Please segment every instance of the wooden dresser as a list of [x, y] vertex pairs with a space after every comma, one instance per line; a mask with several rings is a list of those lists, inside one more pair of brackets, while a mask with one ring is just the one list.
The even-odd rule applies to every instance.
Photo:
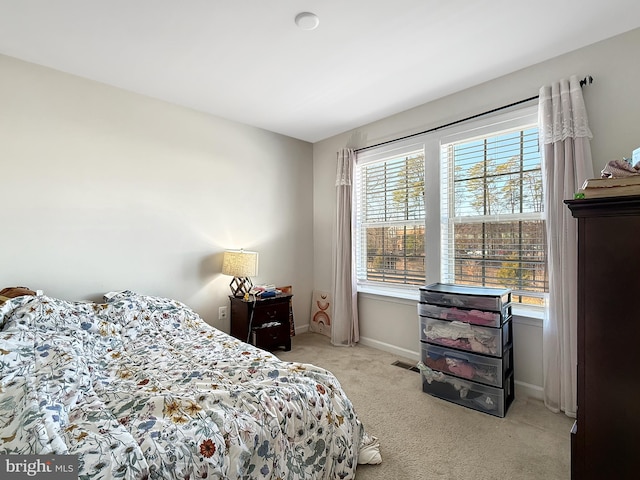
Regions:
[[640, 478], [640, 305], [635, 305], [635, 300], [640, 299], [640, 196], [630, 196], [580, 200], [569, 200], [565, 202], [578, 222], [577, 388], [577, 420], [571, 432], [571, 470], [573, 479], [622, 479]]
[[290, 300], [293, 295], [289, 294], [279, 294], [273, 297], [247, 301], [230, 295], [231, 309], [230, 323], [232, 336], [266, 350], [272, 351], [279, 348], [283, 348], [287, 351], [291, 350], [290, 325]]

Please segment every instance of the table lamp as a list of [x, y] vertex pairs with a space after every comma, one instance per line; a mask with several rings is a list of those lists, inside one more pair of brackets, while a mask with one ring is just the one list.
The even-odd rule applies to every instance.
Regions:
[[229, 284], [232, 292], [235, 297], [244, 297], [250, 290], [253, 286], [250, 277], [258, 275], [258, 252], [239, 250], [228, 250], [224, 252], [222, 269], [222, 273], [234, 277]]

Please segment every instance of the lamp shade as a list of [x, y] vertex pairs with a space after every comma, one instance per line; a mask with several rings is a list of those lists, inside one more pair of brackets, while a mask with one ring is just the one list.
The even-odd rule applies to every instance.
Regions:
[[240, 250], [233, 251], [229, 250], [224, 252], [222, 270], [223, 274], [235, 277], [252, 277], [257, 275], [258, 271], [258, 252]]

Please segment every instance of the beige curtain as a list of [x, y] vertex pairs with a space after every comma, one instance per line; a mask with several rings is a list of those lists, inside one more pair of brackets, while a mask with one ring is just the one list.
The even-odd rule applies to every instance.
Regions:
[[577, 361], [577, 224], [563, 200], [572, 198], [585, 179], [593, 177], [593, 168], [589, 140], [591, 136], [580, 83], [575, 75], [540, 89], [539, 102], [539, 124], [544, 176], [544, 204], [547, 226], [549, 293], [543, 328], [543, 376], [545, 405], [554, 412], [563, 411], [570, 417], [576, 416]]
[[351, 149], [344, 149], [337, 153], [337, 169], [336, 186], [337, 204], [336, 245], [334, 258], [332, 294], [333, 298], [333, 314], [331, 332], [331, 340], [333, 345], [342, 346], [350, 346], [359, 341], [356, 277], [352, 252], [353, 211], [352, 206], [352, 182], [355, 159], [355, 152]]

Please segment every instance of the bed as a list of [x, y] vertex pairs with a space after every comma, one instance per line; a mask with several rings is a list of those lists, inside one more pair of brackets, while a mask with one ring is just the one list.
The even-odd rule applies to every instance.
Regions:
[[71, 302], [42, 295], [25, 294], [5, 299], [0, 306], [0, 454], [47, 454], [78, 455], [79, 479], [211, 478], [216, 479], [354, 479], [357, 463], [380, 463], [377, 438], [369, 436], [337, 379], [330, 372], [312, 365], [280, 361], [276, 356], [240, 341], [207, 324], [192, 310], [176, 300], [142, 295], [127, 291], [105, 295], [105, 303]]

